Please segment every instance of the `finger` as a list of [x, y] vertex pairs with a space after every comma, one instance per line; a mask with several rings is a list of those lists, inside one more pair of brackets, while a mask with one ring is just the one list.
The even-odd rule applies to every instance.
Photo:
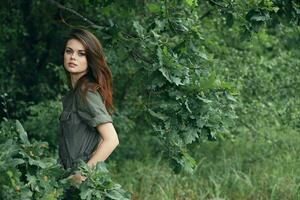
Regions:
[[75, 176], [73, 175], [71, 175], [67, 177], [67, 180], [71, 179]]

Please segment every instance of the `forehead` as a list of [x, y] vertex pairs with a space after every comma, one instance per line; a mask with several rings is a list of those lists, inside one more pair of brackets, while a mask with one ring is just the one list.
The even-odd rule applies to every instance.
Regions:
[[72, 48], [74, 50], [85, 50], [85, 48], [81, 42], [79, 40], [75, 39], [72, 39], [68, 40], [68, 41], [66, 45], [66, 47]]

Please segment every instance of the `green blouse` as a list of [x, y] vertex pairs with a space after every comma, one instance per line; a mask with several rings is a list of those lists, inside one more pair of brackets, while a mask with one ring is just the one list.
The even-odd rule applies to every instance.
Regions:
[[73, 168], [77, 166], [82, 159], [86, 163], [91, 157], [93, 152], [97, 149], [98, 145], [101, 139], [101, 137], [95, 126], [108, 122], [112, 122], [112, 118], [107, 111], [103, 102], [102, 96], [97, 92], [95, 92], [88, 90], [85, 100], [77, 88], [77, 90], [72, 90], [66, 93], [62, 99], [63, 110], [59, 118], [60, 123], [59, 136], [59, 163], [63, 165], [65, 169], [69, 168]]

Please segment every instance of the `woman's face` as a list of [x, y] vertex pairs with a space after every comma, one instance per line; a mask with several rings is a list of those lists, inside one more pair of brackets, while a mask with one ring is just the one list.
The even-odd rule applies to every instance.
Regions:
[[70, 72], [71, 75], [75, 75], [84, 74], [87, 72], [88, 64], [86, 56], [86, 51], [84, 47], [80, 41], [76, 39], [69, 39], [67, 43], [65, 48], [64, 57], [64, 66], [67, 71]]

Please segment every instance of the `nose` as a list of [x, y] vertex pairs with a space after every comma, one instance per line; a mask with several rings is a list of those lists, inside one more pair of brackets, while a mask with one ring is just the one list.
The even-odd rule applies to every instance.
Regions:
[[74, 51], [71, 55], [71, 59], [75, 59], [75, 53]]

